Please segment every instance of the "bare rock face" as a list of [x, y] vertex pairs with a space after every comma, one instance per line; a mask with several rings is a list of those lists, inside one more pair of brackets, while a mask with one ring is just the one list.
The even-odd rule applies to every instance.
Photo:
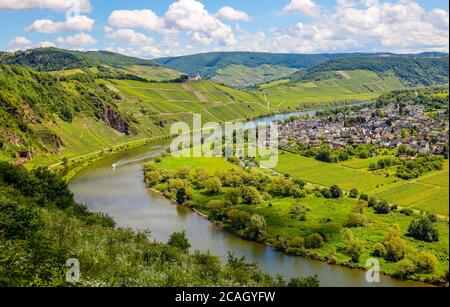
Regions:
[[108, 125], [112, 128], [121, 133], [130, 134], [131, 134], [131, 130], [129, 125], [127, 121], [122, 118], [116, 111], [106, 106], [102, 106], [102, 120]]

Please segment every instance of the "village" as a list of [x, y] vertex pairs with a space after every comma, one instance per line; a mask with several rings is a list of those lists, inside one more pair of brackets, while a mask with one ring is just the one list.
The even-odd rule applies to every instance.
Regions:
[[325, 144], [339, 150], [353, 144], [375, 144], [385, 148], [397, 148], [402, 145], [406, 145], [412, 151], [421, 154], [429, 153], [442, 154], [445, 146], [449, 139], [449, 130], [448, 113], [437, 111], [430, 113], [425, 112], [424, 106], [418, 105], [411, 105], [400, 107], [390, 104], [381, 108], [373, 108], [367, 107], [357, 110], [348, 110], [329, 115], [318, 115], [314, 117], [305, 117], [279, 123], [280, 148], [288, 148], [296, 144], [302, 144], [314, 147]]

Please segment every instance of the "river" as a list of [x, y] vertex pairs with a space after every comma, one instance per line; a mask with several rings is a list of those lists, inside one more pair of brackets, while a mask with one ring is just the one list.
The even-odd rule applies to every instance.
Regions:
[[[192, 250], [210, 251], [225, 261], [229, 252], [233, 252], [235, 256], [246, 256], [247, 262], [256, 262], [263, 271], [272, 275], [280, 274], [286, 279], [302, 276], [318, 275], [322, 286], [347, 286], [351, 287], [370, 286], [378, 287], [383, 286], [403, 287], [424, 286], [422, 284], [410, 281], [400, 281], [382, 275], [380, 283], [367, 283], [364, 271], [346, 268], [299, 257], [287, 255], [263, 244], [243, 240], [223, 230], [188, 208], [176, 205], [162, 196], [147, 189], [144, 183], [144, 176], [142, 170], [142, 162], [146, 161], [159, 154], [167, 146], [169, 141], [160, 141], [143, 147], [120, 153], [97, 162], [80, 171], [70, 182], [70, 188], [78, 202], [86, 204], [91, 211], [106, 213], [113, 217], [119, 226], [142, 230], [147, 229], [151, 231], [151, 239], [165, 242], [174, 231], [186, 231], [192, 246]], [[281, 120], [298, 113], [261, 118], [267, 123], [274, 119]], [[116, 169], [111, 168], [113, 164], [117, 165]]]

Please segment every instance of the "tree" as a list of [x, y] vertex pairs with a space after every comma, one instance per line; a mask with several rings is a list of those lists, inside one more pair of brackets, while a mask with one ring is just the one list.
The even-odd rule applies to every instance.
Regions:
[[405, 258], [406, 254], [411, 250], [404, 240], [400, 238], [400, 229], [398, 225], [394, 225], [388, 229], [385, 240], [384, 245], [386, 249], [386, 254], [385, 259], [391, 261], [396, 262], [401, 260]]
[[386, 201], [383, 200], [383, 201], [376, 202], [373, 207], [375, 213], [380, 214], [388, 214], [391, 209], [389, 205]]
[[234, 188], [227, 191], [226, 192], [225, 199], [230, 202], [234, 206], [239, 204], [241, 193], [240, 189], [236, 188]]
[[261, 195], [259, 193], [256, 188], [252, 187], [247, 187], [247, 186], [242, 188], [241, 196], [245, 204], [251, 205], [255, 205], [261, 203], [262, 201]]
[[332, 198], [337, 198], [335, 199], [342, 197], [343, 193], [341, 188], [339, 186], [335, 185], [334, 185], [330, 187], [330, 193], [331, 191]]
[[361, 255], [364, 249], [363, 244], [361, 241], [355, 239], [351, 230], [350, 229], [346, 229], [346, 233], [345, 235], [347, 239], [346, 253], [351, 257], [351, 261], [355, 263], [358, 263]]
[[258, 239], [263, 235], [264, 231], [266, 228], [266, 222], [263, 216], [262, 216], [258, 214], [253, 214], [250, 219], [247, 229], [247, 238], [252, 239]]
[[324, 241], [323, 237], [318, 233], [315, 233], [308, 235], [305, 240], [305, 246], [308, 248], [318, 248], [322, 246]]
[[157, 184], [161, 182], [162, 178], [161, 174], [157, 171], [150, 171], [146, 173], [145, 172], [146, 182], [149, 187], [153, 187], [157, 185]]
[[349, 193], [349, 197], [353, 198], [357, 198], [359, 194], [359, 193], [358, 189], [354, 188], [352, 189], [351, 189]]
[[374, 245], [374, 249], [372, 253], [373, 256], [383, 258], [386, 256], [386, 250], [385, 246], [381, 243], [377, 243]]
[[320, 193], [321, 193], [323, 197], [328, 199], [332, 198], [332, 194], [330, 190], [330, 189], [325, 188], [321, 190]]
[[188, 251], [188, 250], [191, 246], [187, 237], [185, 231], [181, 232], [174, 232], [170, 237], [167, 244], [174, 247], [178, 248], [183, 251]]
[[421, 240], [427, 242], [435, 242], [439, 241], [439, 235], [437, 230], [434, 226], [431, 220], [427, 217], [423, 217], [422, 219], [416, 220], [411, 221], [411, 222], [408, 228], [408, 235], [415, 238], [416, 239]]
[[204, 184], [205, 188], [209, 194], [218, 194], [220, 193], [222, 188], [222, 184], [219, 178], [217, 177], [213, 177], [208, 179], [207, 179]]
[[179, 204], [184, 204], [186, 200], [186, 189], [183, 187], [182, 187], [178, 189], [176, 195], [176, 202]]

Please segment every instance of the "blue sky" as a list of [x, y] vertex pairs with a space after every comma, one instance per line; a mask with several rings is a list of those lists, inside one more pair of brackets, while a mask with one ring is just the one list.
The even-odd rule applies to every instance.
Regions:
[[[439, 51], [449, 52], [448, 31], [449, 16], [448, 1], [444, 0], [295, 0], [78, 0], [0, 0], [0, 17], [2, 24], [0, 31], [0, 50], [15, 50], [47, 46], [83, 50], [108, 50], [146, 58], [179, 55], [210, 51], [256, 51], [304, 53], [374, 51], [402, 52]], [[78, 1], [80, 9], [79, 15], [65, 13], [74, 11], [72, 1]]]

